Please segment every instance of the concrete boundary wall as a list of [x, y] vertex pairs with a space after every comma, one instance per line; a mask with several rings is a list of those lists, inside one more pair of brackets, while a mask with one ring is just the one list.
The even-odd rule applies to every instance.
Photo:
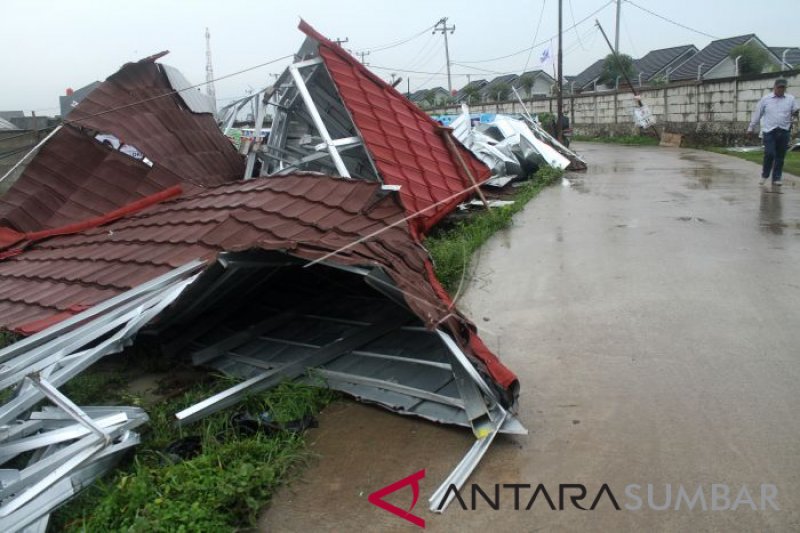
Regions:
[[[738, 143], [743, 136], [753, 110], [760, 98], [771, 91], [775, 78], [784, 77], [788, 80], [788, 92], [800, 98], [800, 70], [754, 76], [675, 83], [663, 88], [640, 88], [642, 100], [649, 107], [656, 119], [658, 130], [683, 134], [689, 143], [724, 145]], [[639, 133], [633, 121], [634, 98], [629, 88], [593, 93], [583, 93], [563, 97], [576, 135], [593, 135], [612, 136]], [[523, 111], [518, 101], [497, 102], [470, 106], [471, 112], [487, 112], [518, 113]], [[530, 113], [555, 112], [556, 98], [539, 98], [524, 101]], [[430, 111], [435, 114], [457, 112], [460, 106], [447, 106]]]

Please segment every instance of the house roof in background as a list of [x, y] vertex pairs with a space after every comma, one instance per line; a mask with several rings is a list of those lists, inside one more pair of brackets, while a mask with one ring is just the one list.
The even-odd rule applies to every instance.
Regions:
[[[522, 78], [526, 76], [532, 76], [535, 78], [544, 77], [549, 81], [554, 82], [556, 79], [545, 71], [540, 69], [535, 69], [537, 70], [532, 70], [524, 72], [513, 82], [516, 86]], [[564, 76], [565, 78], [569, 78], [569, 76]]]
[[463, 99], [465, 95], [465, 90], [469, 89], [474, 88], [479, 90], [490, 82], [484, 79], [479, 80], [473, 80], [457, 91], [455, 97], [457, 101]]
[[651, 51], [641, 58], [634, 61], [634, 66], [639, 74], [641, 72], [643, 81], [651, 80], [655, 76], [663, 72], [668, 67], [674, 68], [678, 66], [677, 62], [688, 59], [687, 53], [692, 52], [698, 53], [697, 48], [693, 45], [684, 45], [675, 47], [661, 49]]
[[783, 53], [786, 51], [785, 59], [791, 68], [795, 69], [800, 68], [800, 47], [771, 47], [770, 49], [779, 59], [783, 59]]
[[708, 45], [670, 74], [670, 80], [679, 80], [696, 79], [698, 74], [698, 66], [703, 75], [727, 58], [732, 48], [739, 45], [744, 44], [753, 39], [758, 39], [755, 34], [747, 34], [713, 41]]
[[504, 75], [498, 76], [491, 80], [485, 85], [481, 89], [481, 94], [485, 96], [491, 96], [491, 94], [494, 89], [502, 84], [506, 84], [510, 88], [515, 81], [520, 77], [516, 74], [506, 74]]
[[10, 121], [13, 118], [22, 118], [25, 116], [23, 111], [10, 110], [12, 111], [0, 111], [0, 118]]
[[0, 118], [0, 130], [18, 130], [19, 128], [15, 125], [7, 120], [3, 118]]
[[100, 86], [102, 82], [95, 81], [76, 90], [75, 89], [71, 95], [63, 95], [59, 97], [61, 118], [65, 120], [76, 106], [96, 88]]
[[574, 83], [575, 87], [578, 89], [583, 89], [590, 85], [599, 78], [602, 72], [605, 58], [598, 60], [588, 67], [583, 71], [570, 80], [570, 84]]

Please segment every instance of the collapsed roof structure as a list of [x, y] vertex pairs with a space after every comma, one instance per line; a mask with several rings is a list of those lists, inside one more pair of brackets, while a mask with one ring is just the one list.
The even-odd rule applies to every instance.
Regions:
[[250, 153], [262, 160], [261, 174], [272, 176], [299, 170], [309, 170], [380, 183], [396, 189], [411, 221], [412, 229], [422, 235], [477, 189], [477, 185], [488, 178], [491, 171], [468, 150], [453, 140], [452, 134], [395, 89], [371, 72], [341, 47], [324, 37], [302, 20], [299, 28], [308, 36], [296, 56], [297, 61], [288, 68], [275, 84], [269, 105], [274, 107], [272, 131], [264, 148]]
[[[300, 379], [341, 391], [400, 413], [472, 428], [477, 442], [431, 499], [434, 510], [446, 508], [442, 489], [463, 483], [498, 433], [526, 433], [514, 415], [519, 387], [517, 379], [486, 346], [437, 281], [421, 237], [489, 175], [489, 169], [430, 118], [335, 45], [302, 22], [307, 38], [296, 61], [279, 81], [272, 93], [279, 110], [268, 145], [256, 145], [244, 162], [220, 132], [206, 103], [186, 94], [189, 84], [175, 71], [155, 61], [164, 53], [124, 66], [76, 106], [67, 123], [49, 139], [0, 203], [0, 327], [31, 336], [0, 351], [0, 388], [14, 388], [15, 395], [0, 408], [0, 425], [26, 430], [0, 432], [0, 460], [40, 446], [29, 467], [0, 480], [0, 529], [11, 530], [45, 522], [49, 511], [69, 497], [64, 490], [100, 476], [114, 462], [104, 460], [138, 442], [131, 429], [145, 421], [147, 416], [124, 406], [114, 410], [75, 406], [56, 389], [94, 362], [133, 343], [140, 329], [158, 336], [164, 353], [243, 378], [242, 382], [175, 415], [180, 423], [188, 423], [286, 379]], [[60, 425], [39, 423], [52, 418], [75, 420], [72, 431], [50, 434]], [[31, 413], [31, 408], [45, 398], [55, 404], [44, 414]]]

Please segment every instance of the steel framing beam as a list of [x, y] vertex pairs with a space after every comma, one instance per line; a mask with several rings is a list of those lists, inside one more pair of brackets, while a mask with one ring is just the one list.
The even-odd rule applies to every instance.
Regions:
[[431, 392], [426, 390], [408, 386], [385, 380], [341, 372], [328, 370], [323, 368], [314, 368], [313, 373], [321, 376], [326, 380], [345, 382], [364, 385], [386, 390], [417, 398], [455, 407], [464, 410], [465, 406], [463, 401], [452, 397]]
[[337, 149], [317, 108], [299, 71], [298, 65], [302, 65], [302, 63], [289, 65], [289, 70], [294, 80], [296, 86], [309, 112], [318, 131], [326, 144], [332, 160], [341, 176], [347, 178], [351, 177]]
[[337, 340], [304, 356], [263, 373], [209, 398], [180, 412], [175, 415], [181, 425], [189, 423], [238, 402], [243, 394], [259, 392], [274, 386], [284, 379], [293, 379], [306, 373], [307, 369], [316, 367], [326, 363], [370, 341], [378, 338], [393, 330], [403, 319], [401, 315], [393, 313], [388, 313], [380, 322]]

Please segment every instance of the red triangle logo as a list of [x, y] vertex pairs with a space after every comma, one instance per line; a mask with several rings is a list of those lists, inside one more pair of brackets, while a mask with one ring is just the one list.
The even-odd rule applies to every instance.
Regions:
[[[418, 500], [420, 491], [419, 480], [423, 479], [425, 475], [425, 469], [423, 469], [409, 476], [384, 487], [376, 491], [369, 495], [368, 500], [372, 504], [385, 510], [421, 528], [425, 528], [425, 520], [411, 513]], [[413, 500], [409, 509], [405, 510], [383, 500], [384, 497], [408, 485], [412, 486]]]

